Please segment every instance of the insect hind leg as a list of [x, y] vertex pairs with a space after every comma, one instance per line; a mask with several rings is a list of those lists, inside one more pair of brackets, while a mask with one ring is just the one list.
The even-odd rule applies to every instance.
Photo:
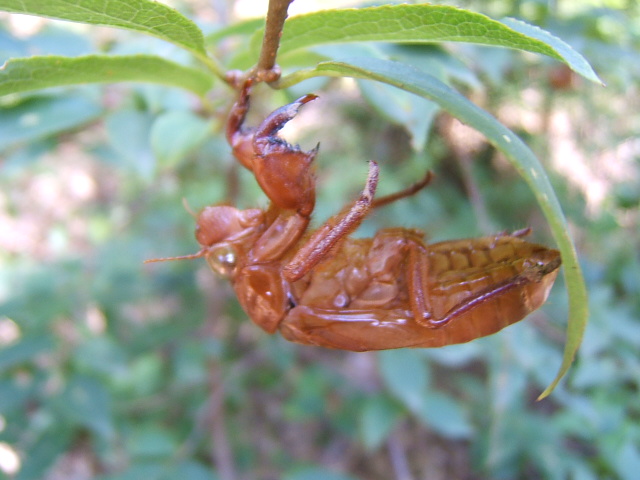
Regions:
[[434, 176], [432, 172], [428, 170], [423, 178], [410, 186], [400, 191], [384, 196], [378, 198], [374, 200], [371, 206], [373, 208], [377, 208], [382, 207], [401, 199], [411, 196], [415, 194], [430, 184]]

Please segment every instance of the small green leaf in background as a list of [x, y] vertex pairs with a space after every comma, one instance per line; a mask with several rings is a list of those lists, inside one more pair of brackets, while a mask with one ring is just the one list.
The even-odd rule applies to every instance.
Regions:
[[417, 413], [418, 417], [424, 421], [427, 426], [444, 437], [452, 439], [462, 439], [469, 438], [473, 432], [468, 413], [464, 410], [460, 400], [448, 395], [438, 392], [430, 392], [425, 397], [420, 409]]
[[99, 475], [93, 480], [165, 480], [164, 474], [167, 472], [167, 467], [165, 464], [157, 462], [142, 462], [131, 463], [125, 470], [115, 474], [107, 475]]
[[306, 420], [317, 416], [324, 415], [326, 411], [326, 397], [329, 387], [330, 381], [322, 367], [305, 369], [296, 379], [296, 395], [291, 395], [282, 407], [283, 413], [286, 418], [299, 421]]
[[120, 378], [119, 388], [126, 389], [135, 397], [142, 397], [151, 395], [157, 392], [161, 387], [163, 383], [165, 373], [163, 370], [164, 365], [160, 354], [156, 352], [149, 352], [137, 356], [135, 360], [131, 362], [126, 377]]
[[398, 349], [378, 352], [378, 364], [383, 381], [388, 390], [410, 410], [414, 413], [420, 411], [430, 380], [430, 373], [427, 363], [418, 350], [404, 349]]
[[194, 461], [185, 461], [172, 466], [165, 470], [161, 480], [176, 480], [180, 479], [189, 480], [218, 480], [219, 477], [213, 471]]
[[284, 475], [283, 480], [358, 480], [358, 478], [319, 467], [311, 467], [299, 470], [294, 473]]
[[14, 105], [0, 108], [0, 152], [47, 137], [72, 129], [76, 128], [99, 118], [103, 111], [102, 107], [96, 102], [86, 97], [76, 95], [72, 96], [59, 95], [54, 97], [42, 96], [29, 98]]
[[132, 109], [123, 109], [110, 114], [106, 119], [106, 127], [111, 146], [125, 161], [134, 170], [143, 178], [148, 180], [152, 178], [156, 170], [156, 162], [152, 152], [149, 139], [153, 121], [153, 117], [148, 113]]
[[[14, 409], [20, 407], [22, 403], [28, 399], [31, 393], [29, 386], [20, 384], [16, 379], [6, 380], [2, 379], [0, 382], [0, 415], [6, 416]], [[3, 353], [3, 350], [0, 350], [0, 357]]]
[[84, 373], [103, 376], [112, 379], [125, 375], [128, 370], [127, 358], [124, 346], [115, 341], [111, 338], [106, 336], [99, 336], [86, 339], [83, 343], [79, 344], [73, 353], [73, 357], [78, 369]]
[[155, 121], [151, 130], [151, 146], [160, 166], [164, 168], [175, 168], [189, 153], [193, 151], [205, 141], [211, 133], [212, 123], [188, 111], [172, 111], [160, 115]]
[[103, 26], [123, 28], [152, 35], [203, 55], [205, 55], [203, 32], [192, 22], [177, 11], [161, 3], [149, 0], [129, 0], [125, 2], [116, 0], [0, 0], [0, 10], [15, 13], [43, 16], [58, 19]]
[[45, 474], [59, 457], [66, 452], [72, 442], [73, 432], [68, 426], [63, 425], [58, 428], [51, 429], [41, 434], [35, 439], [30, 439], [27, 450], [29, 454], [24, 460], [20, 470], [13, 480], [33, 480], [46, 478]]
[[617, 472], [622, 480], [632, 480], [636, 479], [640, 470], [640, 450], [637, 445], [637, 444], [630, 440], [627, 440], [617, 453], [618, 458], [616, 463], [617, 467]]
[[72, 378], [60, 396], [53, 401], [58, 412], [66, 422], [88, 428], [104, 439], [111, 439], [115, 433], [112, 417], [109, 392], [98, 380], [85, 376], [78, 376]]
[[160, 458], [166, 458], [171, 456], [178, 448], [177, 442], [171, 430], [154, 425], [148, 425], [150, 426], [140, 427], [133, 431], [127, 442], [129, 446], [129, 450], [133, 456], [143, 459]]
[[184, 66], [154, 55], [126, 55], [120, 56], [88, 55], [79, 57], [48, 56], [12, 59], [7, 62], [0, 71], [0, 96], [8, 94], [52, 87], [93, 83], [113, 83], [127, 81], [156, 83], [186, 89], [202, 97], [212, 86], [214, 77], [201, 70]]
[[2, 372], [26, 362], [32, 361], [34, 357], [51, 350], [54, 348], [54, 343], [51, 337], [42, 335], [43, 336], [36, 336], [26, 337], [15, 343], [0, 349], [0, 372]]
[[[294, 50], [321, 44], [371, 41], [401, 43], [435, 43], [449, 41], [504, 47], [543, 54], [564, 62], [579, 74], [592, 81], [601, 83], [598, 77], [585, 59], [564, 42], [548, 33], [519, 21], [511, 20], [502, 23], [480, 14], [454, 7], [424, 4], [414, 5], [403, 4], [353, 9], [326, 10], [289, 18], [285, 24], [280, 49], [281, 55]], [[259, 42], [253, 41], [254, 49], [259, 46]], [[254, 40], [262, 36], [256, 33]]]
[[402, 411], [397, 404], [392, 401], [385, 395], [377, 395], [366, 399], [363, 404], [360, 410], [360, 432], [361, 440], [366, 449], [372, 451], [377, 449], [387, 438], [398, 422], [402, 415]]

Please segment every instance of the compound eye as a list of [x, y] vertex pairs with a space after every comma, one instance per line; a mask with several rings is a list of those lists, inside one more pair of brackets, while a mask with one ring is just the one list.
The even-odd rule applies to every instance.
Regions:
[[206, 255], [206, 259], [211, 269], [223, 277], [229, 277], [235, 268], [237, 261], [237, 254], [234, 248], [230, 246], [224, 246], [211, 251]]

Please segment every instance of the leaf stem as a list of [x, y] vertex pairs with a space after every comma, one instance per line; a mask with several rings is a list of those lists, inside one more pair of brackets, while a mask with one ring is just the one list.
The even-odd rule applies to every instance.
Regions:
[[196, 51], [191, 50], [194, 55], [206, 66], [209, 71], [219, 78], [226, 81], [226, 72], [223, 66], [214, 58]]
[[275, 81], [279, 78], [281, 73], [279, 68], [276, 64], [276, 57], [285, 20], [287, 17], [287, 11], [289, 6], [294, 0], [270, 0], [269, 3], [263, 40], [259, 61], [255, 70], [252, 75], [256, 81], [262, 81], [271, 82]]
[[269, 85], [277, 90], [281, 89], [288, 88], [310, 78], [321, 76], [340, 77], [345, 76], [341, 74], [329, 71], [325, 72], [319, 72], [315, 67], [310, 69], [301, 69], [278, 79]]

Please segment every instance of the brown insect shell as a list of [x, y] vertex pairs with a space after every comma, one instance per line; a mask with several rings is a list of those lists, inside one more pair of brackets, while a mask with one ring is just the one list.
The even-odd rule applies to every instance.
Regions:
[[255, 132], [252, 144], [255, 155], [252, 168], [256, 178], [263, 191], [276, 206], [285, 210], [294, 210], [305, 216], [310, 215], [315, 205], [315, 177], [311, 170], [313, 162], [317, 154], [319, 145], [308, 152], [302, 151], [299, 146], [290, 144], [282, 138], [277, 135], [287, 122], [296, 116], [300, 108], [307, 103], [316, 99], [317, 95], [309, 94], [272, 112], [260, 125]]
[[318, 147], [308, 152], [302, 151], [299, 147], [290, 144], [277, 135], [288, 121], [294, 118], [303, 105], [317, 98], [315, 94], [308, 94], [272, 112], [257, 128], [243, 126], [250, 102], [249, 95], [252, 83], [248, 81], [244, 86], [237, 101], [231, 111], [227, 125], [226, 135], [234, 155], [243, 166], [253, 172], [261, 188], [275, 206], [281, 209], [295, 211], [305, 216], [310, 215], [315, 205], [315, 179], [311, 169], [313, 161], [317, 155]]
[[278, 207], [285, 210], [297, 210], [304, 215], [310, 215], [315, 205], [315, 178], [310, 169], [318, 151], [318, 147], [308, 152], [304, 152], [297, 146], [290, 145], [282, 139], [274, 136], [250, 142], [252, 136], [247, 132], [243, 132], [234, 136], [233, 153], [243, 166], [253, 171], [262, 190], [273, 203]]
[[195, 235], [197, 241], [204, 247], [209, 247], [213, 245], [229, 239], [241, 233], [254, 228], [262, 224], [264, 216], [262, 210], [256, 209], [240, 210], [234, 207], [223, 205], [207, 206], [198, 214]]
[[275, 205], [284, 210], [298, 210], [302, 215], [307, 216], [311, 214], [315, 205], [315, 177], [310, 171], [311, 165], [317, 153], [317, 148], [309, 152], [303, 152], [299, 148], [286, 144], [282, 145], [278, 142], [272, 142], [265, 146], [263, 153], [254, 159], [254, 172], [257, 180], [262, 190]]
[[[544, 303], [556, 278], [560, 264], [560, 252], [507, 235], [448, 241], [427, 245], [422, 243], [420, 232], [397, 228], [382, 230], [372, 239], [346, 239], [328, 259], [292, 286], [292, 294], [297, 306], [289, 311], [279, 326], [282, 335], [290, 341], [353, 351], [379, 350], [406, 347], [430, 348], [466, 342], [492, 334], [522, 319]], [[422, 324], [412, 307], [411, 297], [415, 292], [411, 285], [411, 252], [404, 247], [411, 243], [420, 247], [417, 267], [424, 276], [419, 286], [427, 301], [429, 316], [437, 321], [432, 325]], [[502, 288], [502, 293], [490, 294], [496, 288]], [[448, 320], [439, 326], [437, 320]]]
[[216, 271], [224, 276], [228, 276], [235, 266], [239, 255], [244, 255], [246, 249], [250, 247], [255, 241], [254, 237], [259, 233], [264, 222], [264, 212], [259, 209], [240, 210], [234, 207], [222, 205], [205, 207], [198, 215], [195, 233], [196, 239], [206, 252], [205, 256], [210, 266]]

